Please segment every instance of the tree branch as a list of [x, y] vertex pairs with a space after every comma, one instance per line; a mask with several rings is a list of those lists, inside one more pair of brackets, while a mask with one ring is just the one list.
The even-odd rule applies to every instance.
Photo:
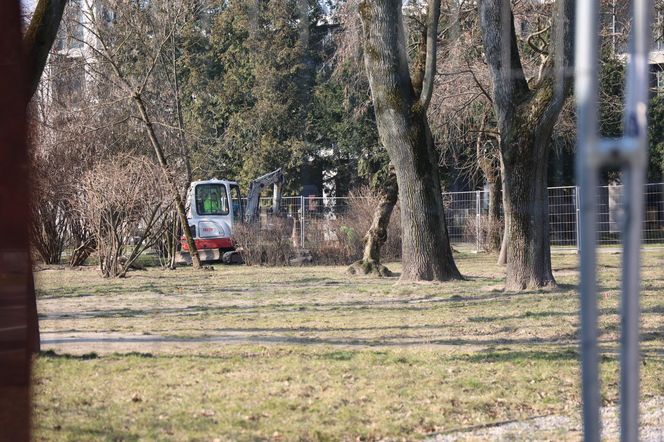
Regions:
[[420, 104], [425, 111], [428, 108], [431, 100], [433, 90], [433, 86], [436, 68], [436, 59], [437, 39], [438, 25], [440, 14], [440, 0], [429, 0], [428, 5], [427, 25], [426, 36], [426, 57], [424, 71], [424, 77], [422, 83], [422, 91], [420, 95]]
[[522, 66], [515, 32], [513, 15], [509, 0], [480, 0], [479, 4], [480, 18], [480, 24], [484, 49], [491, 74], [493, 87], [493, 100], [498, 120], [506, 120], [510, 118], [521, 100], [528, 96], [529, 89]]
[[537, 93], [531, 99], [536, 101], [546, 100], [539, 117], [539, 124], [546, 122], [558, 115], [571, 91], [572, 79], [572, 69], [574, 62], [574, 43], [573, 39], [575, 16], [575, 3], [567, 0], [555, 0], [551, 39], [552, 55], [544, 63], [537, 86]]
[[489, 103], [493, 104], [493, 100], [491, 96], [482, 84], [478, 79], [473, 69], [471, 68], [469, 59], [465, 59], [469, 69], [469, 73], [470, 73], [476, 85], [481, 91], [484, 96], [488, 99]]
[[29, 92], [29, 97], [33, 96], [37, 89], [51, 49], [57, 34], [67, 0], [39, 0], [27, 30], [23, 39], [23, 43], [28, 63], [30, 67]]
[[[543, 48], [547, 46], [546, 41], [542, 38], [542, 34], [550, 30], [551, 26], [549, 25], [542, 29], [535, 32], [531, 34], [527, 37], [527, 43], [533, 51], [546, 56], [550, 53]], [[536, 45], [533, 40], [537, 38], [545, 43], [541, 48]]]

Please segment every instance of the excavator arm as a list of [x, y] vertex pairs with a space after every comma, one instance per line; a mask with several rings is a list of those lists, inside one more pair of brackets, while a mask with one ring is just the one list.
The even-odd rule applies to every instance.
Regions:
[[250, 224], [254, 223], [258, 219], [259, 213], [259, 208], [260, 196], [264, 188], [271, 185], [274, 185], [273, 198], [273, 213], [277, 214], [280, 208], [281, 200], [282, 187], [285, 178], [281, 168], [255, 179], [250, 183], [247, 195], [247, 204], [246, 208], [245, 221]]

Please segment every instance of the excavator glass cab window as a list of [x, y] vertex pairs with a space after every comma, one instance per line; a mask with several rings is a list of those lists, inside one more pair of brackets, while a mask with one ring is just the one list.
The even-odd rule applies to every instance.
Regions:
[[230, 186], [231, 199], [231, 203], [233, 218], [233, 220], [238, 222], [242, 220], [242, 215], [243, 211], [242, 204], [242, 200], [239, 186], [235, 185]]
[[221, 184], [201, 184], [196, 187], [196, 207], [198, 215], [227, 215], [229, 211], [228, 197], [225, 186]]

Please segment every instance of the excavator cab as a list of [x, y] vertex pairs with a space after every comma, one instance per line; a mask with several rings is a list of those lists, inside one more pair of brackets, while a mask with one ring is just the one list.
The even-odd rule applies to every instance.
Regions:
[[[235, 262], [240, 258], [236, 251], [233, 255], [235, 247], [232, 237], [234, 226], [242, 222], [252, 224], [258, 222], [260, 194], [267, 186], [274, 186], [273, 195], [273, 212], [278, 214], [281, 197], [281, 188], [284, 181], [284, 176], [281, 168], [252, 180], [250, 184], [247, 197], [246, 211], [239, 185], [234, 181], [216, 179], [197, 181], [192, 182], [188, 191], [187, 200], [188, 209], [187, 218], [201, 261], [217, 261], [223, 258], [224, 262]], [[181, 250], [178, 261], [190, 263], [189, 248], [184, 235], [181, 239]]]
[[[235, 181], [212, 179], [211, 180], [195, 181], [191, 183], [187, 197], [188, 212], [187, 217], [190, 228], [202, 261], [212, 261], [221, 259], [223, 253], [235, 250], [232, 236], [234, 223], [241, 222], [243, 210], [240, 189]], [[191, 259], [188, 255], [189, 249], [186, 240], [182, 236], [181, 241], [181, 261], [187, 262]]]

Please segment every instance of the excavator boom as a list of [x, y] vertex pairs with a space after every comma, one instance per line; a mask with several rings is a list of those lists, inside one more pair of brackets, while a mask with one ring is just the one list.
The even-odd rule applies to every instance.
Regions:
[[278, 169], [255, 179], [250, 183], [247, 195], [247, 203], [245, 217], [245, 221], [250, 224], [254, 223], [258, 219], [259, 213], [259, 208], [260, 196], [264, 188], [271, 185], [274, 185], [273, 198], [273, 213], [277, 214], [280, 208], [282, 187], [285, 179], [282, 169]]

